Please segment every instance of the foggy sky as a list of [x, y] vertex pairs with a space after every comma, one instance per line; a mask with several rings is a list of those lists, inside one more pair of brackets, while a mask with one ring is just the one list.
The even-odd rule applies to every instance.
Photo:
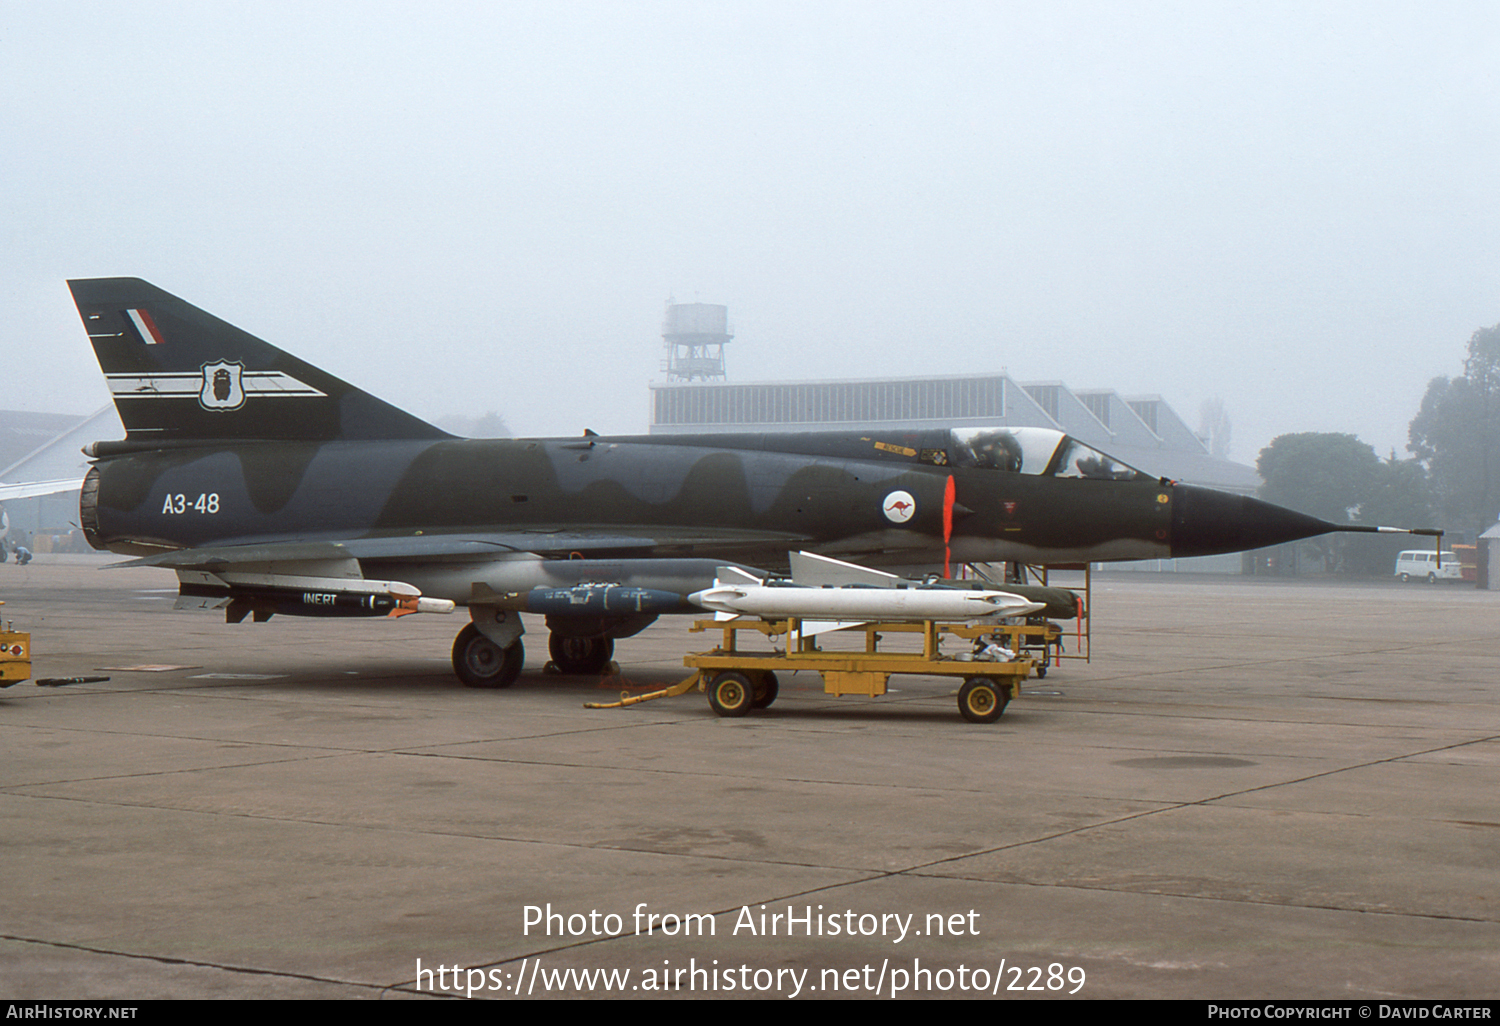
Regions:
[[1468, 335], [1500, 320], [1500, 73], [1500, 8], [1491, 3], [625, 2], [0, 2], [1, 408], [88, 414], [109, 400], [63, 280], [116, 274], [142, 277], [424, 418], [497, 411], [518, 435], [645, 431], [648, 380], [658, 379], [665, 300], [727, 304], [737, 337], [728, 347], [731, 381], [991, 373], [1162, 396], [1194, 427], [1202, 400], [1221, 396], [1234, 425], [1233, 459], [1247, 463], [1278, 433], [1342, 430], [1399, 455], [1428, 379], [1458, 373]]

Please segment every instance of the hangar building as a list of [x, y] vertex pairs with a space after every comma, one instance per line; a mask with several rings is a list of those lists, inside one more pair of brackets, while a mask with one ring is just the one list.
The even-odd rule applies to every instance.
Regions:
[[763, 383], [675, 382], [650, 385], [650, 433], [720, 432], [914, 428], [962, 426], [1031, 426], [1057, 429], [1153, 475], [1242, 494], [1254, 494], [1262, 482], [1253, 468], [1211, 456], [1208, 446], [1159, 395], [1124, 396], [1111, 389], [1073, 389], [1058, 381], [1019, 383], [1003, 372], [987, 375]]

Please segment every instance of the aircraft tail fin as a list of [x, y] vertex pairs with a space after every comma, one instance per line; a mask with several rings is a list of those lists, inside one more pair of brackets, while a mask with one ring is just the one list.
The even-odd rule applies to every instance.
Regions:
[[449, 438], [447, 433], [136, 277], [71, 280], [68, 284], [131, 443], [171, 445], [184, 442], [258, 440], [301, 441], [425, 439]]

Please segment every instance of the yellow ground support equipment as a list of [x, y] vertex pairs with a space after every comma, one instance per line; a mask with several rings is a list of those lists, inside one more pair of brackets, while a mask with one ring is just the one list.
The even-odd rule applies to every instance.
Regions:
[[[820, 649], [817, 635], [803, 635], [801, 619], [745, 619], [729, 621], [696, 621], [690, 631], [723, 630], [723, 642], [712, 651], [685, 655], [684, 664], [697, 672], [673, 687], [611, 703], [589, 703], [589, 708], [616, 708], [658, 698], [680, 695], [698, 686], [706, 691], [711, 708], [720, 716], [737, 717], [773, 704], [779, 692], [778, 672], [809, 670], [821, 674], [826, 694], [874, 696], [885, 695], [891, 674], [918, 674], [962, 679], [957, 699], [960, 714], [970, 722], [985, 723], [997, 721], [1011, 699], [1019, 696], [1021, 682], [1034, 671], [1034, 659], [1023, 653], [1010, 662], [962, 659], [940, 653], [940, 639], [950, 636], [971, 641], [993, 635], [1003, 636], [1010, 651], [1018, 653], [1039, 627], [942, 623], [935, 621], [869, 623], [837, 634], [864, 633], [864, 650], [838, 651]], [[739, 648], [737, 634], [748, 630], [785, 643], [780, 651], [744, 651]], [[882, 650], [884, 637], [915, 634], [921, 634], [921, 652]]]
[[[1030, 655], [1035, 663], [1034, 672], [1038, 678], [1046, 678], [1049, 667], [1060, 667], [1063, 660], [1080, 660], [1091, 663], [1092, 571], [1089, 562], [1044, 565], [1017, 564], [1015, 568], [1021, 583], [1033, 582], [1046, 587], [1051, 586], [1050, 575], [1055, 572], [1074, 572], [1083, 574], [1082, 588], [1070, 583], [1066, 589], [1074, 592], [1078, 606], [1078, 613], [1070, 627], [1050, 623], [1044, 613], [1027, 619], [1027, 625], [1013, 640], [1022, 646], [1014, 651]], [[998, 583], [996, 587], [1003, 589], [1007, 585]], [[1065, 651], [1070, 643], [1073, 650]]]
[[0, 623], [0, 655], [0, 688], [7, 687], [30, 678], [32, 670], [29, 633], [14, 631], [12, 623]]

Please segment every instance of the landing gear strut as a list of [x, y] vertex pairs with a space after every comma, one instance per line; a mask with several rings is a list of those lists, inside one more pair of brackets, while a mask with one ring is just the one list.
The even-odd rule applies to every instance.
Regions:
[[480, 688], [508, 688], [520, 674], [524, 661], [524, 649], [519, 637], [506, 648], [482, 634], [472, 622], [458, 634], [453, 647], [452, 660], [455, 673], [466, 686]]

